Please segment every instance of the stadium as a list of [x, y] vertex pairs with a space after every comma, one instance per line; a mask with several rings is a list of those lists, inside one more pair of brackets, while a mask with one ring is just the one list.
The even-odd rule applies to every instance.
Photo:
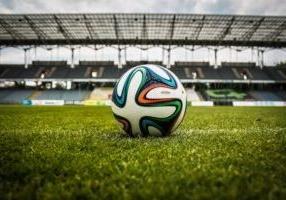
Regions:
[[[16, 65], [1, 63], [0, 80], [2, 89], [0, 103], [20, 103], [24, 100], [62, 100], [64, 104], [81, 104], [86, 101], [90, 103], [94, 100], [108, 100], [112, 92], [112, 86], [126, 71], [132, 67], [143, 64], [153, 64], [162, 65], [170, 69], [179, 77], [187, 89], [189, 101], [200, 105], [209, 100], [208, 104], [236, 104], [236, 101], [249, 101], [254, 105], [283, 105], [286, 98], [285, 89], [286, 71], [283, 63], [277, 66], [264, 66], [263, 53], [270, 48], [283, 48], [286, 44], [284, 32], [285, 24], [285, 17], [252, 16], [231, 16], [209, 15], [174, 14], [64, 14], [60, 15], [52, 14], [44, 15], [1, 15], [1, 45], [22, 46], [25, 53], [24, 63]], [[31, 51], [39, 45], [69, 45], [71, 53], [70, 64], [67, 60], [57, 61], [49, 61], [33, 60], [28, 64], [27, 51]], [[113, 47], [118, 51], [118, 59], [109, 61], [97, 60], [80, 60], [75, 64], [74, 57], [77, 45], [93, 45], [95, 55], [98, 48]], [[217, 55], [222, 47], [226, 48], [235, 47], [241, 47], [255, 49], [257, 53], [256, 61], [240, 62], [217, 61]], [[172, 51], [177, 48], [183, 48], [190, 51], [206, 47], [213, 51], [214, 64], [207, 61], [177, 61], [171, 62]], [[126, 60], [126, 51], [134, 46], [144, 50], [156, 47], [162, 49], [162, 55], [158, 56], [161, 61], [140, 60], [138, 61]], [[186, 23], [192, 22], [191, 26]]]
[[[0, 134], [1, 138], [0, 195], [5, 199], [205, 199], [285, 199], [286, 195], [286, 119], [286, 61], [270, 65], [265, 65], [265, 54], [270, 51], [277, 50], [285, 53], [286, 43], [286, 16], [198, 14], [104, 13], [51, 14], [0, 14], [0, 40], [1, 52], [8, 48], [18, 48], [24, 55], [22, 64], [0, 63]], [[114, 119], [109, 105], [113, 88], [120, 77], [132, 67], [147, 64], [161, 65], [176, 74], [185, 88], [187, 94], [188, 108], [183, 123], [171, 136], [164, 138], [128, 138], [122, 131]], [[35, 56], [31, 60], [31, 53], [39, 48], [54, 49], [64, 46], [69, 52], [69, 57], [64, 60], [40, 60]], [[97, 56], [102, 49], [111, 49], [116, 59], [94, 59], [86, 60], [76, 55], [80, 48], [89, 48]], [[237, 55], [243, 51], [249, 52], [248, 59], [238, 61], [229, 57], [218, 58], [223, 50]], [[128, 59], [128, 53], [134, 49], [142, 54], [138, 60]], [[207, 53], [204, 59], [191, 59], [192, 55], [203, 49]], [[186, 54], [185, 59], [177, 60], [173, 59], [174, 54], [178, 49]], [[156, 48], [156, 60], [149, 59], [148, 50]]]

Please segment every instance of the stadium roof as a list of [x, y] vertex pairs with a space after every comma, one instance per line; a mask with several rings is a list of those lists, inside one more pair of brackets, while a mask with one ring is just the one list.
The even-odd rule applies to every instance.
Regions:
[[251, 46], [274, 47], [286, 47], [286, 16], [254, 16], [232, 15], [210, 15], [188, 14], [114, 14], [107, 14], [5, 14], [0, 14], [0, 45], [55, 45], [98, 44], [111, 45], [116, 44], [143, 45], [147, 44], [156, 45], [212, 45], [235, 46]]

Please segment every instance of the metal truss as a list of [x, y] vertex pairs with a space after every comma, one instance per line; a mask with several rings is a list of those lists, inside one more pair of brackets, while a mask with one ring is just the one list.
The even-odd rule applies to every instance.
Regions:
[[114, 13], [93, 14], [87, 13], [84, 14], [0, 14], [0, 46], [30, 45], [176, 45], [231, 46], [264, 47], [282, 48], [286, 46], [286, 16], [257, 16], [235, 15], [211, 15], [189, 14], [156, 14], [132, 13], [128, 14]]

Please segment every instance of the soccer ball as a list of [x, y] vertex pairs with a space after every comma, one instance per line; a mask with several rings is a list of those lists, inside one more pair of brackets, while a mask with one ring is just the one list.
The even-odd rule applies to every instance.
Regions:
[[130, 69], [123, 75], [117, 83], [113, 91], [111, 104], [113, 113], [118, 122], [120, 122], [123, 126], [124, 131], [130, 136], [167, 136], [178, 127], [182, 120], [183, 120], [186, 108], [186, 93], [183, 86], [175, 74], [163, 67], [156, 65], [151, 65], [141, 65]]

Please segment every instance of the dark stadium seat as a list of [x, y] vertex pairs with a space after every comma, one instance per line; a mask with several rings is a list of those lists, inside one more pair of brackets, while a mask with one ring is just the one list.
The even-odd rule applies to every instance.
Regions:
[[5, 71], [2, 72], [2, 78], [17, 78], [15, 79], [21, 78], [21, 76], [24, 70], [24, 65], [5, 65], [4, 68], [5, 66]]
[[204, 79], [219, 79], [222, 77], [220, 77], [218, 69], [214, 69], [214, 67], [212, 66], [208, 67], [205, 67], [201, 68], [203, 72], [204, 76]]
[[271, 78], [266, 74], [265, 70], [263, 70], [257, 67], [251, 67], [247, 68], [252, 75], [253, 77], [250, 79], [257, 80], [271, 80]]
[[123, 68], [129, 68], [137, 66], [142, 64], [146, 64], [146, 63], [138, 61], [126, 61], [126, 62], [123, 66]]
[[47, 77], [49, 78], [66, 78], [70, 70], [70, 67], [66, 67], [60, 66], [62, 67], [56, 67], [54, 71]]
[[[119, 78], [119, 72], [118, 68], [114, 63], [113, 61], [79, 61], [79, 68], [81, 68], [82, 70], [81, 72], [85, 78], [106, 78], [108, 79]], [[92, 73], [95, 72], [96, 72], [96, 77], [92, 77]], [[83, 73], [83, 71], [84, 67], [85, 69]], [[70, 70], [73, 71], [74, 69]], [[81, 69], [77, 69], [79, 70]]]
[[86, 75], [86, 72], [88, 67], [84, 66], [75, 66], [75, 68], [73, 68], [69, 69], [68, 74], [67, 72], [66, 78], [88, 78], [84, 76]]
[[185, 72], [185, 67], [177, 66], [173, 66], [172, 68], [171, 66], [171, 71], [177, 75], [179, 77], [177, 78], [183, 79], [187, 79], [188, 78]]
[[233, 68], [225, 66], [226, 67], [220, 67], [217, 69], [217, 73], [218, 72], [221, 79], [230, 80], [242, 79], [241, 77], [237, 77], [234, 72], [233, 69]]
[[239, 68], [244, 67], [255, 67], [256, 65], [256, 63], [252, 62], [221, 62], [221, 67], [241, 67]]
[[[31, 65], [30, 64], [26, 70], [23, 65], [4, 64], [0, 65], [0, 78], [7, 79], [27, 79], [40, 78], [42, 73], [46, 73], [45, 78], [66, 79], [64, 78], [73, 79], [96, 78], [117, 79], [123, 75], [126, 71], [132, 67], [146, 63], [162, 65], [161, 61], [127, 61], [120, 70], [117, 65], [115, 65], [113, 61], [80, 61], [78, 65], [75, 65], [75, 68], [71, 68], [66, 61], [33, 61]], [[278, 67], [266, 66], [261, 69], [255, 66], [255, 63], [236, 63], [222, 62], [220, 66], [216, 69], [207, 62], [176, 62], [172, 65], [170, 70], [174, 72], [180, 79], [210, 79], [215, 80], [219, 79], [226, 80], [243, 80], [243, 74], [245, 74], [249, 80], [265, 80], [286, 81], [286, 69], [282, 67]]]
[[105, 67], [103, 73], [102, 78], [108, 78], [112, 79], [116, 78], [116, 79], [120, 77], [123, 73], [121, 72], [124, 71], [117, 68], [119, 67], [113, 66], [108, 66], [110, 67]]
[[35, 66], [39, 66], [37, 67], [42, 66], [55, 66], [53, 67], [60, 66], [65, 66], [69, 65], [67, 63], [67, 61], [48, 61], [34, 60], [33, 62], [32, 60], [32, 65]]
[[88, 95], [90, 92], [91, 91], [83, 90], [45, 90], [38, 92], [41, 94], [35, 98], [38, 100], [57, 100], [74, 101], [81, 101], [85, 99]]
[[265, 67], [264, 66], [263, 71], [265, 71], [265, 74], [266, 72], [268, 76], [273, 80], [281, 81], [286, 80], [286, 74], [284, 74], [282, 70], [280, 68], [274, 67]]
[[25, 70], [24, 65], [7, 65], [5, 68], [3, 67], [4, 70], [0, 71], [1, 77], [4, 78], [12, 78], [21, 79], [36, 78], [36, 75], [39, 70], [39, 67], [34, 66], [30, 66], [26, 69]]
[[6, 89], [2, 90], [1, 88], [0, 93], [0, 103], [11, 104], [17, 104], [21, 103], [22, 100], [26, 99], [32, 95], [33, 90], [25, 89]]
[[276, 92], [264, 91], [250, 91], [249, 94], [255, 99], [261, 101], [280, 101], [284, 100], [279, 96], [279, 93], [277, 96]]
[[[162, 61], [147, 61], [146, 64], [151, 64], [163, 66], [163, 65]], [[144, 64], [144, 63], [143, 62], [143, 64]]]
[[179, 78], [186, 79], [193, 79], [193, 73], [197, 74], [197, 79], [204, 79], [204, 74], [202, 68], [210, 67], [208, 62], [175, 62], [171, 69]]
[[286, 101], [286, 91], [277, 91], [275, 94], [280, 97], [283, 101]]
[[114, 66], [114, 61], [79, 61], [79, 66], [98, 66], [96, 67], [105, 66]]
[[1, 78], [6, 69], [6, 67], [4, 66], [0, 66], [0, 78]]
[[30, 67], [27, 69], [23, 69], [22, 74], [21, 73], [20, 78], [37, 78], [36, 76], [37, 72], [41, 69], [40, 68], [33, 66], [34, 67]]

